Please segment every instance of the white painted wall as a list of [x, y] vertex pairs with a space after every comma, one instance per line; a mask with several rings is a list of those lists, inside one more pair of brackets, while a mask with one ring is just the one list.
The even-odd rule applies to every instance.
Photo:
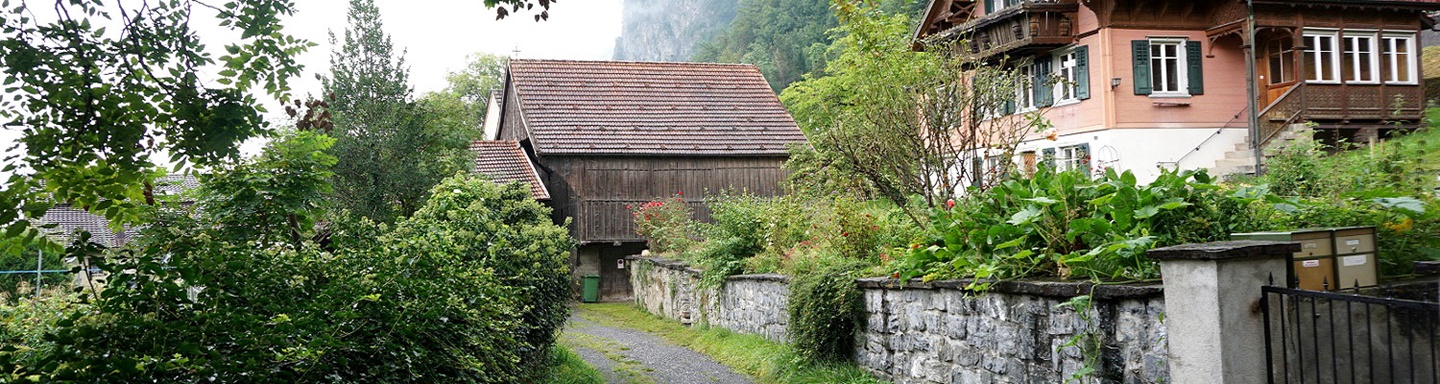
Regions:
[[1119, 158], [1115, 166], [1118, 170], [1130, 170], [1136, 175], [1139, 182], [1146, 183], [1153, 181], [1161, 174], [1161, 167], [1172, 167], [1183, 169], [1213, 168], [1217, 160], [1224, 158], [1225, 154], [1236, 149], [1237, 144], [1243, 143], [1249, 132], [1244, 128], [1161, 128], [1135, 129], [1127, 128], [1063, 135], [1054, 140], [1041, 139], [1022, 142], [1016, 154], [1028, 151], [1042, 152], [1046, 149], [1089, 143], [1092, 159], [1097, 162], [1105, 160], [1109, 154]]

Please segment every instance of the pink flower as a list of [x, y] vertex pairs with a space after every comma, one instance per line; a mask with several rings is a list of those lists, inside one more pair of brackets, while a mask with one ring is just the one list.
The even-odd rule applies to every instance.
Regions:
[[954, 207], [956, 203], [953, 199], [947, 199], [946, 203], [947, 209], [950, 209]]

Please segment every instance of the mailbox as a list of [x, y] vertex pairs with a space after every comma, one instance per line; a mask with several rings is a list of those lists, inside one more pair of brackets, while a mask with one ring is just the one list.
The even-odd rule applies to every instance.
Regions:
[[1280, 232], [1264, 232], [1233, 234], [1232, 240], [1263, 240], [1299, 242], [1302, 249], [1291, 256], [1287, 276], [1288, 286], [1310, 290], [1334, 290], [1359, 286], [1372, 286], [1378, 284], [1375, 227], [1346, 227], [1342, 228], [1308, 229]]

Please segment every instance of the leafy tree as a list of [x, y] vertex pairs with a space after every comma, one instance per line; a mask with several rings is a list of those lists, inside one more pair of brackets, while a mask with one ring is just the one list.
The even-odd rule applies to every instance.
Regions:
[[482, 53], [470, 54], [466, 67], [459, 71], [449, 73], [446, 78], [448, 83], [447, 88], [441, 92], [425, 94], [421, 99], [433, 103], [450, 104], [450, 108], [458, 107], [463, 118], [458, 124], [469, 127], [475, 127], [483, 123], [492, 92], [502, 87], [508, 63], [507, 57]]
[[[94, 1], [56, 2], [51, 6], [33, 9], [29, 3], [7, 6], [0, 17], [0, 68], [5, 74], [6, 99], [0, 102], [0, 118], [5, 126], [20, 130], [24, 153], [4, 160], [5, 171], [13, 172], [0, 192], [0, 225], [6, 225], [5, 237], [38, 235], [24, 218], [38, 217], [55, 202], [68, 202], [119, 223], [133, 223], [139, 220], [135, 200], [148, 192], [152, 177], [150, 156], [168, 154], [178, 167], [214, 165], [239, 155], [236, 144], [267, 129], [252, 91], [260, 90], [283, 101], [289, 89], [288, 79], [301, 71], [293, 57], [310, 45], [283, 33], [279, 19], [294, 12], [290, 0], [230, 1], [214, 5], [194, 0], [136, 3]], [[219, 26], [239, 32], [240, 39], [224, 45], [226, 54], [216, 57], [206, 52], [192, 25], [193, 7], [215, 8]], [[222, 67], [212, 82], [199, 72], [212, 63]]]
[[336, 140], [314, 132], [298, 132], [284, 136], [271, 144], [267, 150], [255, 159], [220, 168], [210, 175], [203, 176], [197, 203], [207, 208], [200, 212], [216, 232], [236, 242], [257, 241], [262, 248], [277, 242], [289, 242], [292, 247], [300, 247], [312, 232], [315, 220], [324, 203], [325, 194], [331, 191], [327, 180], [334, 175], [329, 169], [336, 163], [336, 158], [324, 152]]
[[[429, 189], [444, 177], [465, 167], [469, 140], [475, 135], [475, 127], [455, 126], [465, 121], [448, 118], [444, 104], [413, 102], [403, 51], [396, 53], [389, 36], [384, 32], [378, 9], [372, 0], [351, 0], [349, 22], [340, 51], [331, 52], [332, 74], [323, 81], [333, 115], [337, 143], [332, 151], [338, 159], [333, 200], [337, 207], [380, 222], [389, 222], [412, 213], [423, 203]], [[338, 39], [332, 34], [332, 44]]]
[[[833, 164], [829, 168], [865, 179], [878, 195], [906, 208], [915, 223], [927, 224], [910, 199], [917, 195], [926, 207], [938, 207], [963, 189], [962, 180], [980, 180], [983, 189], [1008, 171], [976, 175], [972, 164], [992, 157], [1009, 160], [1023, 135], [1047, 124], [1039, 111], [1009, 116], [996, 116], [1013, 97], [1024, 79], [1011, 69], [954, 53], [964, 51], [943, 43], [927, 51], [912, 52], [907, 32], [912, 24], [905, 15], [887, 15], [880, 6], [861, 2], [838, 1], [835, 7], [843, 36], [832, 49], [839, 52], [827, 68], [827, 76], [811, 78], [788, 87], [780, 96], [809, 135], [811, 144], [821, 155], [804, 157]], [[999, 165], [1010, 168], [1010, 161], [1001, 161]], [[825, 167], [823, 163], [808, 168]]]

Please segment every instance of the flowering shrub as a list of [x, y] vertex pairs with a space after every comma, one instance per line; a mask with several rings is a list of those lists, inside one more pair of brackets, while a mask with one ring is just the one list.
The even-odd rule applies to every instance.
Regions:
[[680, 192], [669, 198], [647, 202], [638, 206], [626, 206], [631, 210], [637, 234], [646, 239], [652, 252], [672, 254], [686, 250], [694, 243], [694, 226], [692, 220], [692, 209], [687, 205]]

